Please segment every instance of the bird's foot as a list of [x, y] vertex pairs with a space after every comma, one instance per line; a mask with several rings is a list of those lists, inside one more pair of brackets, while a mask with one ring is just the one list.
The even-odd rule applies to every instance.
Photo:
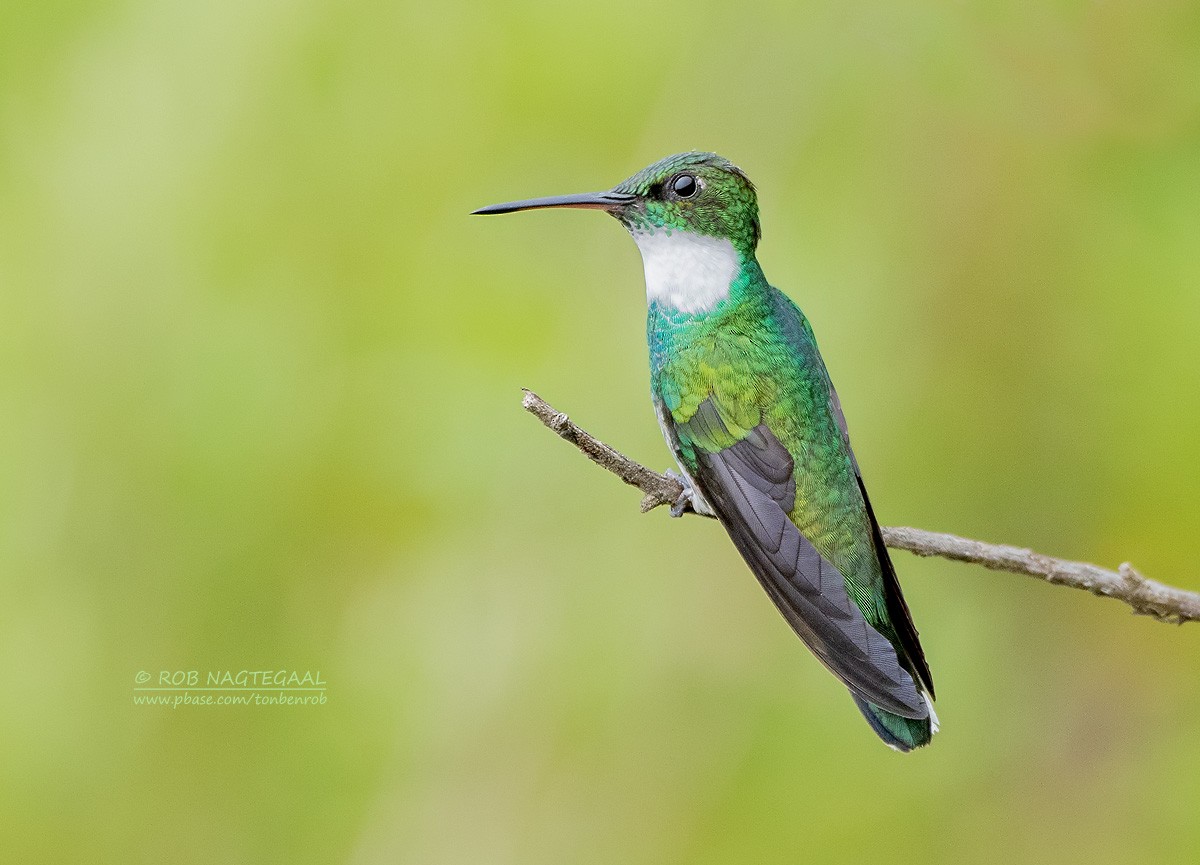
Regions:
[[670, 515], [674, 518], [682, 517], [686, 511], [690, 509], [698, 514], [711, 515], [713, 512], [701, 495], [697, 492], [690, 479], [669, 469], [664, 474], [679, 483], [682, 487], [682, 491], [670, 509]]

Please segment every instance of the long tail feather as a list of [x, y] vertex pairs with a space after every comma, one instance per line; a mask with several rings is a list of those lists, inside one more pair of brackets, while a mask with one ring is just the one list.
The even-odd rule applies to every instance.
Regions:
[[906, 752], [928, 744], [938, 729], [938, 721], [931, 704], [929, 706], [929, 719], [912, 719], [904, 718], [873, 705], [851, 693], [856, 704], [871, 727], [886, 744], [896, 750]]

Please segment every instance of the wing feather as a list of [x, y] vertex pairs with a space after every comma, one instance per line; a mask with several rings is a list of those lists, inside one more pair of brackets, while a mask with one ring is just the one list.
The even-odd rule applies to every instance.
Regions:
[[[826, 560], [790, 519], [796, 492], [791, 454], [765, 425], [758, 425], [734, 443], [716, 450], [698, 448], [695, 480], [753, 572], [792, 628], [817, 656], [854, 694], [885, 710], [907, 718], [928, 718], [928, 708], [889, 640], [870, 625], [848, 593], [843, 575]], [[731, 437], [710, 399], [701, 405], [693, 419], [702, 439], [728, 441]]]
[[931, 698], [935, 697], [933, 680], [919, 640], [919, 636], [903, 594], [877, 519], [875, 515], [850, 443], [847, 423], [836, 391], [830, 382], [830, 407], [846, 445], [871, 526], [875, 551], [881, 567], [886, 607], [898, 640], [915, 674]]

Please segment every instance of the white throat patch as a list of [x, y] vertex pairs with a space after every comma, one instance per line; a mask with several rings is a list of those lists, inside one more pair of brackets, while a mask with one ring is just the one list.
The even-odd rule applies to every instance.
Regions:
[[648, 302], [658, 302], [664, 306], [688, 314], [707, 313], [729, 295], [730, 285], [737, 275], [740, 265], [738, 254], [729, 239], [700, 235], [684, 231], [668, 232], [662, 229], [649, 233], [634, 233], [633, 237], [643, 257]]

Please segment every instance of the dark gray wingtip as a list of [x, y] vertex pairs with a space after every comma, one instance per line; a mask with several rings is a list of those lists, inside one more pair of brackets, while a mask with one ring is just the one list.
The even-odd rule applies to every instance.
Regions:
[[849, 594], [842, 573], [822, 556], [787, 515], [795, 496], [790, 453], [765, 425], [758, 426], [746, 438], [720, 451], [702, 454], [697, 475], [703, 491], [746, 562], [797, 635], [852, 693], [890, 714], [915, 721], [929, 719], [928, 706], [890, 641], [871, 626]]

